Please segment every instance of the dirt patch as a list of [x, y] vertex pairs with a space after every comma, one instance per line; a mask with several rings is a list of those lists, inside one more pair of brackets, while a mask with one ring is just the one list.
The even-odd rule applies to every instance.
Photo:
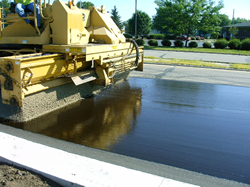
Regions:
[[11, 166], [0, 163], [0, 187], [62, 187], [62, 186], [55, 182], [43, 176], [27, 170], [13, 166]]

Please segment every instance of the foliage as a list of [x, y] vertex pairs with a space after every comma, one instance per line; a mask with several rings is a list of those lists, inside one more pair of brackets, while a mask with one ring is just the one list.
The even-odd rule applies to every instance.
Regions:
[[231, 49], [240, 49], [241, 43], [242, 42], [238, 39], [234, 39], [230, 40], [230, 41], [228, 45], [230, 48]]
[[232, 25], [229, 29], [229, 33], [232, 34], [232, 37], [233, 39], [238, 32], [238, 28], [236, 27], [232, 27]]
[[203, 44], [203, 48], [211, 48], [212, 46], [212, 44], [208, 42], [204, 42]]
[[[158, 8], [156, 8], [157, 12], [153, 19], [154, 27], [163, 32], [167, 30], [168, 32], [173, 33], [177, 35], [185, 35], [189, 36], [190, 34], [194, 34], [196, 30], [200, 30], [210, 32], [219, 32], [220, 30], [219, 24], [220, 20], [218, 16], [219, 15], [219, 11], [223, 6], [222, 2], [215, 6], [214, 1], [208, 0], [155, 0], [156, 5], [157, 4]], [[187, 40], [186, 43], [187, 46]]]
[[232, 22], [230, 18], [229, 20], [229, 17], [225, 14], [219, 14], [219, 18], [221, 21], [220, 25], [219, 26], [221, 27], [229, 25], [231, 25]]
[[189, 42], [189, 47], [195, 48], [199, 46], [198, 45], [197, 42], [193, 41]]
[[165, 35], [161, 34], [150, 34], [148, 37], [148, 39], [164, 39]]
[[163, 39], [162, 42], [161, 42], [163, 46], [171, 46], [172, 44], [172, 42], [171, 41], [167, 39]]
[[[77, 5], [78, 8], [88, 9], [90, 6], [94, 6], [94, 4], [93, 3], [88, 1], [83, 1], [85, 2], [78, 2]], [[81, 8], [80, 6], [81, 4]]]
[[244, 18], [239, 18], [239, 17], [233, 21], [233, 24], [244, 23], [250, 21], [250, 20], [248, 20]]
[[174, 41], [175, 48], [176, 47], [183, 47], [184, 45], [184, 44], [181, 40], [178, 40]]
[[111, 10], [111, 17], [116, 24], [119, 29], [122, 30], [123, 26], [122, 22], [121, 21], [121, 17], [118, 12], [116, 6], [113, 7], [115, 8]]
[[[142, 11], [138, 10], [137, 13], [137, 34], [140, 35], [146, 35], [150, 33], [151, 32], [152, 24], [151, 18], [150, 18], [148, 14]], [[135, 12], [132, 17], [128, 21], [128, 33], [135, 35]]]
[[145, 45], [145, 41], [142, 39], [137, 39], [135, 40], [138, 45], [141, 46]]
[[201, 40], [201, 38], [200, 37], [196, 37], [196, 40]]
[[195, 40], [197, 39], [193, 36], [192, 35], [191, 40]]
[[227, 40], [223, 39], [218, 39], [214, 44], [215, 48], [223, 49], [227, 47], [229, 42]]
[[144, 46], [145, 49], [156, 50], [176, 51], [192, 52], [207, 53], [225, 54], [230, 54], [241, 55], [250, 56], [250, 50], [232, 50], [228, 48], [224, 49], [206, 48], [198, 48], [180, 47], [175, 47], [173, 46], [169, 47], [159, 46], [153, 47], [155, 46], [149, 46], [148, 45]]
[[[9, 8], [10, 6], [10, 4], [8, 0], [2, 0], [0, 3], [0, 7], [3, 8]], [[2, 13], [3, 17], [4, 19], [9, 12], [10, 14], [10, 11], [8, 10], [3, 10], [3, 15]]]
[[128, 20], [126, 21], [125, 21], [122, 23], [125, 28], [125, 32], [128, 33], [129, 33], [129, 22], [128, 24], [129, 20]]
[[246, 38], [248, 39], [244, 39], [242, 42], [241, 47], [242, 50], [250, 50], [250, 38]]
[[164, 38], [164, 39], [175, 40], [176, 38], [176, 36], [172, 34], [166, 34]]
[[210, 37], [212, 39], [217, 39], [219, 34], [217, 33], [212, 33]]
[[154, 39], [150, 39], [148, 42], [149, 45], [152, 46], [158, 46], [158, 41]]

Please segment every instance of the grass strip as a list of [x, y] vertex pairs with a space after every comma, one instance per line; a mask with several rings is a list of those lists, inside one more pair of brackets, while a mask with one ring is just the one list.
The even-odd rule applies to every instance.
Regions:
[[243, 55], [248, 56], [250, 55], [250, 51], [245, 50], [241, 50], [225, 49], [206, 48], [198, 48], [180, 47], [174, 47], [156, 46], [158, 47], [152, 46], [144, 46], [145, 49], [156, 50], [176, 51], [191, 52], [208, 53], [226, 54]]
[[250, 64], [244, 63], [246, 64], [230, 64], [230, 68], [234, 69], [245, 70], [250, 70]]
[[159, 58], [152, 56], [147, 56], [146, 58], [145, 56], [144, 62], [158, 63], [163, 64], [167, 64], [180, 65], [187, 66], [204, 67], [216, 68], [229, 69], [247, 70], [250, 70], [250, 64], [232, 64], [213, 62], [209, 62], [197, 60], [188, 60], [178, 59], [170, 58], [172, 59], [163, 58]]

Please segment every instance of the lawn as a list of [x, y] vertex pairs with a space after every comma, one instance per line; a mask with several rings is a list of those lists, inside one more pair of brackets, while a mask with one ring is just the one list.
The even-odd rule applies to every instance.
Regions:
[[250, 56], [250, 51], [245, 50], [241, 50], [225, 49], [206, 48], [198, 48], [180, 47], [172, 47], [156, 46], [158, 47], [152, 46], [144, 46], [145, 49], [158, 50], [162, 50], [177, 51], [192, 52], [209, 53], [226, 54], [243, 55]]
[[178, 65], [187, 66], [204, 67], [216, 68], [227, 69], [245, 70], [250, 70], [250, 64], [233, 64], [223, 63], [211, 62], [196, 60], [190, 60], [176, 59], [158, 58], [151, 56], [147, 56], [144, 58], [144, 62], [156, 63], [163, 64]]

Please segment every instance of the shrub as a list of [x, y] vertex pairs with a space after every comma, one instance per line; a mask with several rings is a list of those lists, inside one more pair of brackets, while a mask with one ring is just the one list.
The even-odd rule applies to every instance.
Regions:
[[173, 40], [175, 40], [176, 36], [172, 34], [173, 35], [168, 34], [166, 35], [165, 35], [164, 39]]
[[218, 34], [212, 33], [214, 34], [211, 34], [210, 38], [213, 39], [217, 39], [218, 38]]
[[200, 37], [196, 37], [196, 40], [201, 40], [201, 38]]
[[184, 44], [181, 40], [178, 40], [174, 41], [175, 48], [176, 47], [183, 47], [184, 45]]
[[203, 44], [203, 48], [211, 48], [212, 46], [212, 44], [208, 42], [204, 42]]
[[215, 48], [223, 49], [227, 47], [229, 42], [227, 40], [223, 39], [218, 39], [214, 44]]
[[197, 42], [193, 41], [189, 42], [189, 47], [195, 48], [199, 46], [198, 45]]
[[242, 42], [241, 47], [242, 50], [250, 50], [250, 38], [246, 38], [248, 39], [244, 39]]
[[234, 39], [230, 40], [228, 47], [229, 45], [230, 48], [231, 49], [240, 49], [240, 47], [241, 43], [239, 39]]
[[171, 46], [172, 44], [173, 43], [169, 40], [167, 39], [163, 39], [165, 40], [161, 40], [163, 41], [161, 42], [163, 46]]
[[163, 34], [152, 34], [148, 36], [148, 39], [164, 39], [165, 35]]
[[191, 40], [195, 40], [197, 39], [193, 36], [192, 35]]
[[158, 46], [158, 41], [154, 39], [150, 39], [148, 42], [149, 45], [152, 46]]
[[139, 46], [143, 46], [145, 43], [146, 42], [142, 39], [136, 39], [136, 42]]

